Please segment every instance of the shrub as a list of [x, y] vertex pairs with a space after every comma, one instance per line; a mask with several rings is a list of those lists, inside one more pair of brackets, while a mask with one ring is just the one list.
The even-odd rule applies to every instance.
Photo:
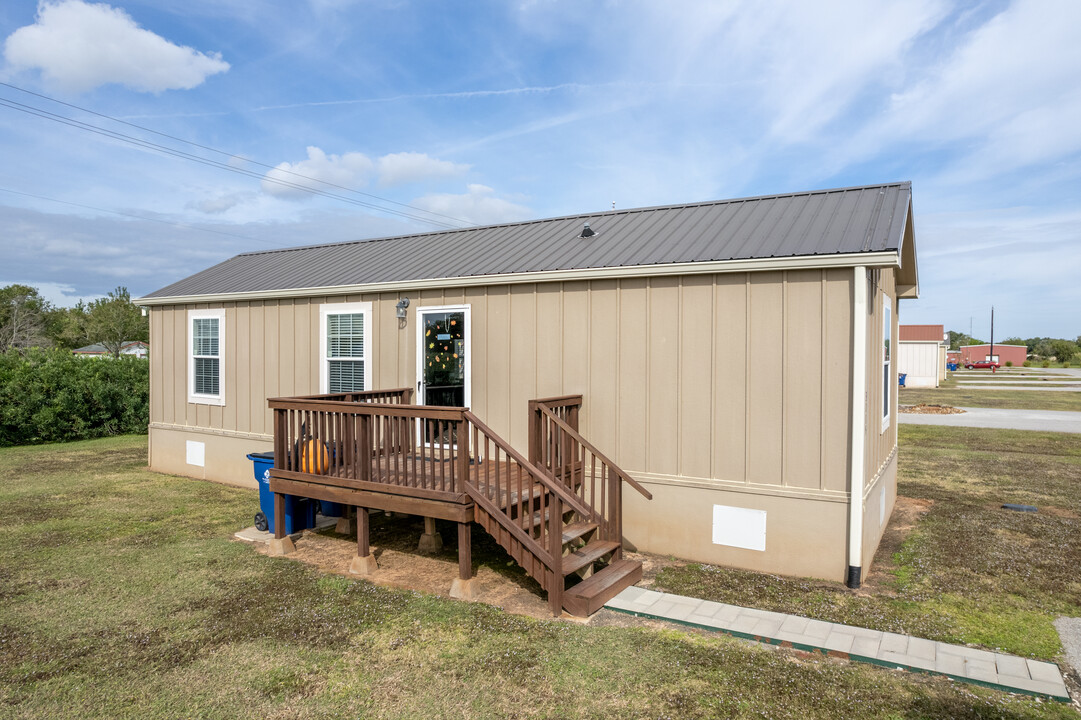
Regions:
[[22, 353], [12, 350], [0, 356], [0, 446], [19, 445], [66, 441], [114, 435], [146, 432], [149, 414], [149, 362], [125, 356], [118, 360], [79, 358], [64, 350], [31, 349]]
[[1031, 367], [1032, 363], [1030, 360], [1025, 360], [1023, 363], [1023, 367]]
[[1013, 362], [1009, 360], [1008, 359], [1005, 363], [1005, 366], [1008, 368], [1013, 367]]
[[1041, 364], [1042, 369], [1043, 368], [1049, 368], [1050, 366], [1050, 361], [1048, 360], [1043, 360]]

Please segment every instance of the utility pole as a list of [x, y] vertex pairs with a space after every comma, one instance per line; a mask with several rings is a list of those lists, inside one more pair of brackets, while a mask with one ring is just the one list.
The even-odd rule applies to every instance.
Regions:
[[[990, 340], [990, 359], [992, 363], [994, 363], [994, 308], [992, 305], [991, 312], [991, 326], [990, 331], [991, 335]], [[992, 368], [993, 375], [998, 367], [997, 366], [993, 364]]]

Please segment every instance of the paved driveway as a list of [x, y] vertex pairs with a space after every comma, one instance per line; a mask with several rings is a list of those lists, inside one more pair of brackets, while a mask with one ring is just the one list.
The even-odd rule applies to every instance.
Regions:
[[1030, 430], [1075, 433], [1081, 433], [1081, 412], [1063, 411], [1028, 410], [977, 408], [961, 408], [965, 413], [946, 415], [899, 413], [899, 422], [903, 424], [916, 424]]

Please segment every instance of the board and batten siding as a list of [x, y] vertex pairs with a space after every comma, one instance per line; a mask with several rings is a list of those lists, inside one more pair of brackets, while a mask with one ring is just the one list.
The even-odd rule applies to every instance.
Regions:
[[847, 350], [851, 319], [847, 271], [817, 270], [622, 280], [606, 280], [424, 291], [410, 295], [410, 317], [403, 328], [393, 314], [398, 294], [366, 295], [225, 303], [224, 377], [224, 406], [187, 403], [187, 313], [206, 304], [152, 308], [152, 342], [171, 351], [152, 354], [152, 424], [269, 437], [272, 432], [267, 397], [314, 394], [319, 391], [319, 308], [323, 303], [372, 302], [373, 387], [416, 387], [415, 311], [417, 307], [468, 304], [472, 311], [472, 410], [518, 447], [525, 448], [528, 399], [567, 393], [584, 395], [583, 428], [592, 441], [627, 469], [654, 475], [720, 479], [730, 482], [844, 492], [849, 374]]
[[[469, 305], [471, 313], [472, 410], [522, 452], [526, 451], [529, 399], [580, 392], [584, 397], [580, 427], [587, 438], [655, 493], [653, 504], [627, 495], [625, 534], [639, 548], [698, 560], [839, 578], [843, 575], [850, 429], [852, 269], [841, 268], [488, 286], [411, 291], [408, 317], [403, 326], [395, 316], [396, 293], [221, 303], [226, 313], [224, 407], [187, 403], [187, 312], [207, 305], [168, 306], [151, 308], [151, 346], [165, 349], [152, 354], [151, 464], [158, 469], [200, 476], [199, 468], [184, 467], [183, 438], [208, 436], [206, 477], [243, 484], [252, 483], [244, 453], [268, 448], [272, 429], [267, 397], [316, 394], [319, 390], [319, 308], [324, 303], [371, 302], [373, 388], [416, 387], [416, 309], [428, 306]], [[765, 553], [711, 543], [709, 515], [714, 504], [758, 508], [769, 515], [770, 544]], [[883, 437], [869, 421], [867, 464], [877, 470], [895, 439], [893, 428]], [[869, 385], [882, 374], [874, 371], [879, 343], [868, 348]], [[216, 452], [230, 455], [211, 469], [210, 455]], [[869, 418], [875, 418], [875, 393], [869, 390]], [[881, 330], [870, 320], [869, 339], [881, 336]], [[691, 522], [684, 516], [690, 506], [701, 516]], [[829, 559], [806, 559], [828, 548]], [[806, 542], [808, 531], [821, 541]]]

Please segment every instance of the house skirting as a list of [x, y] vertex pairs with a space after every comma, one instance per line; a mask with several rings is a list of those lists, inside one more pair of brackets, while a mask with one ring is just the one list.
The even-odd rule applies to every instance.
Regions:
[[267, 452], [273, 450], [273, 442], [271, 437], [259, 435], [152, 423], [149, 428], [149, 468], [155, 471], [211, 480], [234, 486], [257, 489], [258, 485], [254, 477], [252, 463], [246, 456], [253, 452]]

